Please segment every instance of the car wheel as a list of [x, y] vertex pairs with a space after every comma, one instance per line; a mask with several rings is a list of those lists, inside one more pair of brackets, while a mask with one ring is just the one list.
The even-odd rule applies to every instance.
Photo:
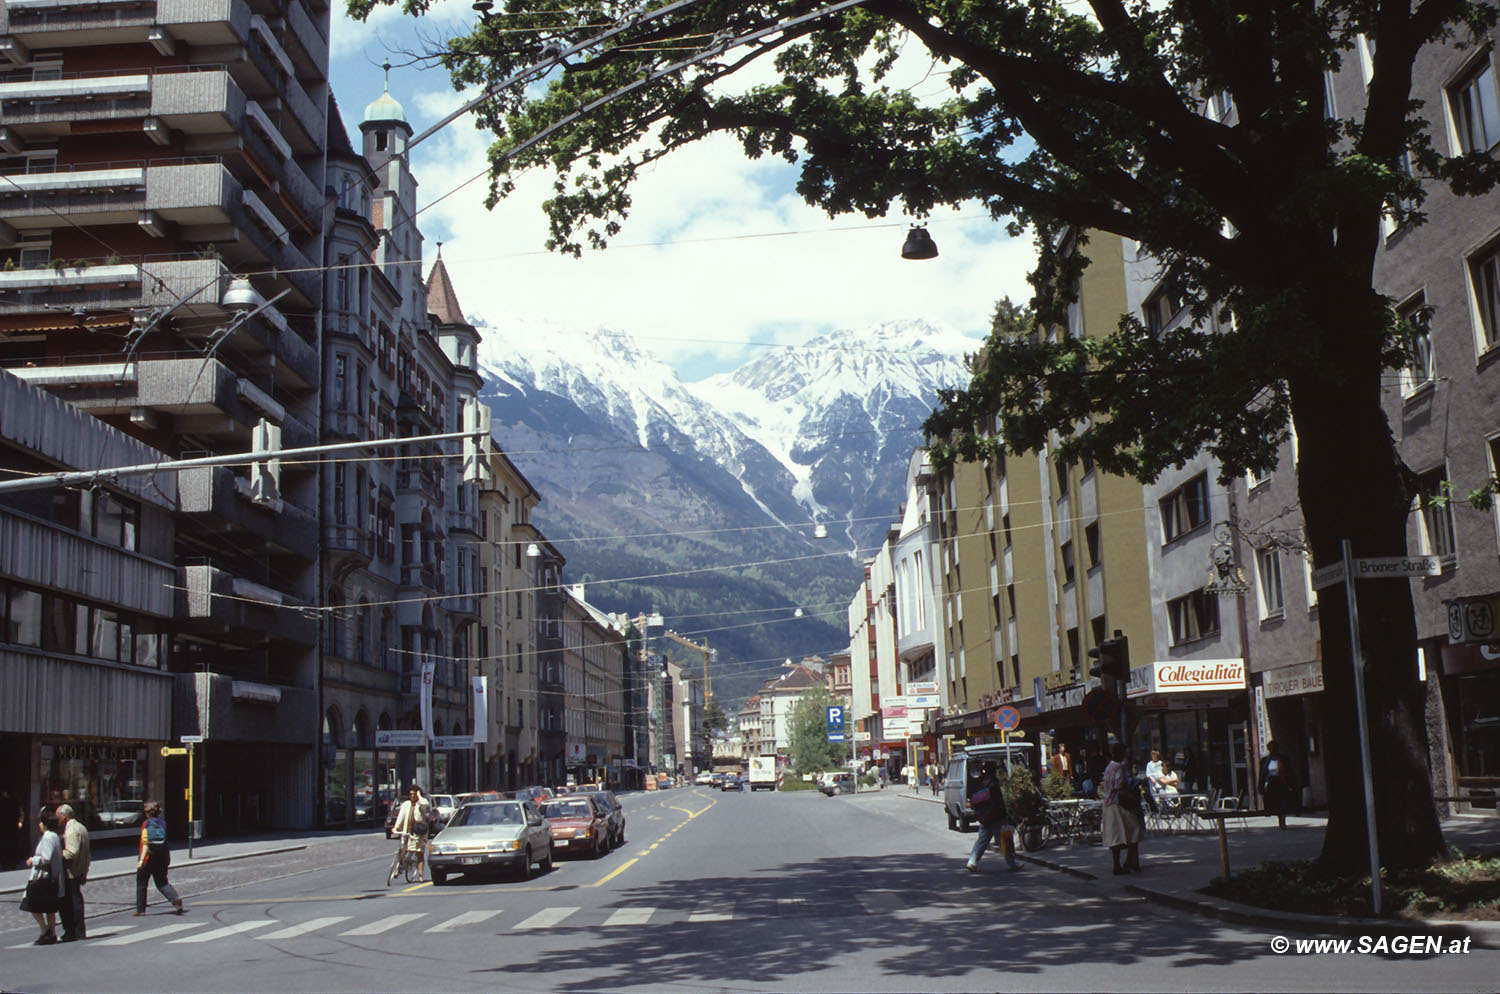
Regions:
[[971, 831], [971, 825], [969, 819], [966, 817], [961, 817], [959, 821], [960, 831], [964, 833]]
[[549, 844], [546, 854], [541, 861], [540, 865], [541, 869], [544, 874], [549, 873], [554, 869], [554, 856], [552, 848]]
[[524, 862], [521, 868], [520, 874], [523, 880], [529, 880], [533, 878], [533, 855], [532, 850], [528, 847], [525, 853]]
[[951, 813], [947, 813], [947, 820], [949, 831], [958, 831], [958, 823], [956, 818]]
[[447, 874], [445, 870], [432, 869], [431, 874], [432, 882], [435, 887], [445, 885], [447, 881]]

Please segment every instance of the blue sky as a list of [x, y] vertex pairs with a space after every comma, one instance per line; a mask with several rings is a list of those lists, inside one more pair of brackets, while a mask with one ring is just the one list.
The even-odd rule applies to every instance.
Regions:
[[[873, 222], [858, 216], [829, 219], [795, 196], [796, 169], [778, 160], [748, 161], [731, 139], [711, 139], [675, 154], [635, 185], [633, 213], [609, 249], [576, 259], [545, 251], [546, 225], [540, 206], [550, 187], [550, 175], [535, 173], [519, 178], [517, 192], [490, 212], [483, 209], [486, 136], [466, 115], [413, 151], [428, 269], [439, 241], [463, 308], [503, 335], [608, 327], [626, 331], [692, 381], [739, 365], [770, 345], [799, 343], [830, 330], [867, 328], [886, 320], [926, 317], [977, 337], [982, 335], [995, 300], [1006, 294], [1022, 301], [1031, 295], [1024, 278], [1035, 256], [1028, 239], [1011, 239], [978, 208], [936, 214], [926, 222], [942, 253], [934, 260], [914, 262], [898, 258], [909, 219], [896, 213]], [[468, 0], [440, 0], [420, 22], [389, 7], [378, 8], [366, 25], [353, 22], [335, 4], [331, 77], [346, 123], [356, 133], [364, 107], [383, 90], [381, 63], [407, 61], [401, 50], [421, 45], [418, 35], [441, 36], [474, 17]], [[442, 69], [395, 68], [389, 86], [418, 132], [465, 102]]]

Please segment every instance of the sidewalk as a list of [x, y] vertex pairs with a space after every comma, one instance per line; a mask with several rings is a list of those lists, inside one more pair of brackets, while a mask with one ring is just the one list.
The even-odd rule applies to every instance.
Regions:
[[[250, 836], [195, 841], [191, 860], [185, 840], [172, 843], [172, 865], [174, 870], [186, 867], [300, 850], [323, 841], [349, 838], [351, 833], [343, 830], [330, 831], [291, 831]], [[89, 876], [90, 881], [135, 875], [138, 850], [122, 840], [94, 843]], [[31, 870], [23, 866], [18, 870], [0, 871], [0, 895], [23, 893]]]
[[[1097, 886], [1140, 896], [1161, 904], [1226, 921], [1323, 934], [1360, 934], [1403, 927], [1474, 936], [1477, 945], [1500, 949], [1500, 922], [1408, 921], [1397, 919], [1367, 919], [1303, 914], [1255, 907], [1199, 893], [1221, 873], [1217, 834], [1211, 830], [1188, 833], [1148, 833], [1140, 848], [1143, 873], [1114, 876], [1109, 851], [1096, 844], [1050, 842], [1041, 850], [1017, 854], [1025, 862], [1093, 882]], [[1289, 816], [1287, 830], [1280, 830], [1273, 815], [1233, 820], [1227, 827], [1230, 872], [1253, 868], [1268, 860], [1313, 859], [1319, 854], [1327, 818]], [[1460, 815], [1443, 822], [1444, 837], [1451, 847], [1500, 846], [1500, 817], [1485, 815]], [[904, 796], [941, 806], [943, 798], [907, 791]]]

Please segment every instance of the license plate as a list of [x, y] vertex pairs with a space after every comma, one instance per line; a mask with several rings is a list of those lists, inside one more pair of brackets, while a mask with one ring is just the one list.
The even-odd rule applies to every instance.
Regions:
[[557, 840], [554, 840], [554, 846], [561, 846], [565, 847], [569, 845], [571, 840], [561, 839]]
[[464, 856], [459, 859], [459, 864], [470, 865], [474, 865], [482, 862], [482, 857], [478, 856]]

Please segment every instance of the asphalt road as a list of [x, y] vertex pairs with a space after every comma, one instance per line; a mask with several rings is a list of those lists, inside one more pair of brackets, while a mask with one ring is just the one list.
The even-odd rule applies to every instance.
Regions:
[[8, 991], [402, 991], [626, 991], [1311, 990], [1494, 990], [1499, 952], [1478, 949], [1454, 955], [1276, 955], [1270, 933], [1198, 918], [1035, 866], [1012, 875], [998, 856], [987, 857], [978, 875], [963, 870], [971, 838], [947, 831], [938, 807], [887, 791], [828, 799], [816, 793], [734, 794], [691, 788], [626, 796], [628, 843], [602, 859], [565, 860], [536, 880], [451, 878], [450, 886], [384, 884], [393, 845], [377, 833], [320, 843], [298, 853], [193, 868], [173, 875], [192, 911], [173, 917], [156, 895], [148, 917], [132, 918], [133, 881], [90, 883], [90, 940], [69, 945], [31, 947], [34, 929], [9, 910], [0, 936], [0, 989]]

